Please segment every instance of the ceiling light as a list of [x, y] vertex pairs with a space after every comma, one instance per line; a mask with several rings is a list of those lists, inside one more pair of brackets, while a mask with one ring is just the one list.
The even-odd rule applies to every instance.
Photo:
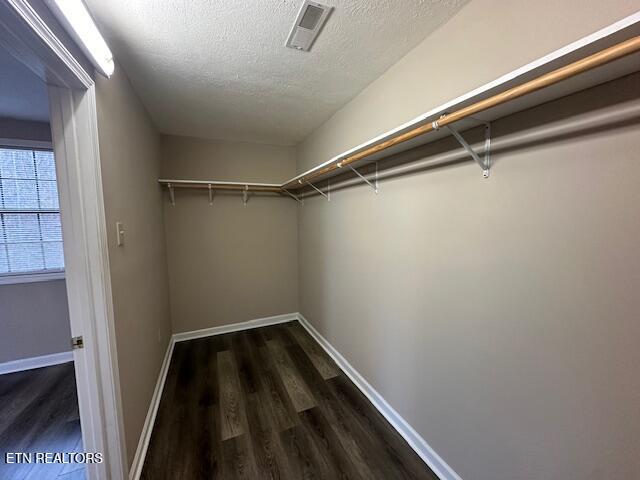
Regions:
[[80, 0], [45, 0], [56, 17], [62, 24], [66, 31], [70, 34], [100, 73], [108, 77], [113, 73], [114, 69], [113, 55], [99, 31], [84, 3]]
[[305, 51], [309, 51], [316, 38], [323, 26], [333, 8], [308, 0], [303, 3], [286, 43], [287, 47]]

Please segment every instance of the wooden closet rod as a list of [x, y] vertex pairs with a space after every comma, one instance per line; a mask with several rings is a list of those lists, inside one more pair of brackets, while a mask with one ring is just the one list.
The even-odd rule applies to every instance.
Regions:
[[[245, 191], [243, 190], [258, 192], [272, 192], [279, 193], [283, 190], [278, 186], [271, 187], [259, 186], [252, 186], [250, 185], [247, 187], [240, 185], [221, 185], [213, 183], [212, 182], [211, 187], [214, 190], [224, 190]], [[197, 184], [191, 184], [171, 183], [171, 186], [175, 188], [180, 188], [203, 189], [208, 190], [208, 184], [203, 185]]]
[[230, 182], [222, 181], [205, 181], [183, 180], [161, 179], [157, 181], [162, 185], [174, 188], [188, 188], [197, 189], [228, 190], [241, 191], [243, 190], [259, 192], [270, 192], [279, 193], [283, 192], [282, 187], [278, 184]]
[[534, 92], [595, 68], [606, 64], [640, 50], [640, 36], [636, 36], [560, 68], [527, 82], [453, 112], [444, 114], [436, 121], [420, 126], [375, 145], [369, 147], [364, 150], [336, 161], [316, 171], [297, 179], [285, 183], [282, 188], [294, 189], [303, 187], [305, 183], [309, 182], [318, 177], [355, 162], [396, 145], [455, 122], [515, 99]]

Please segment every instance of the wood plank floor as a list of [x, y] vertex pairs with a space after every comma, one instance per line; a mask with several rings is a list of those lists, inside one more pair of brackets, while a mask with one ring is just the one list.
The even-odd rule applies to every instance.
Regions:
[[174, 350], [142, 474], [144, 480], [186, 479], [438, 479], [417, 455], [334, 363], [297, 321], [284, 324], [177, 343]]
[[64, 364], [8, 374], [0, 375], [0, 480], [79, 480], [84, 478], [84, 466], [80, 464], [5, 464], [5, 452], [83, 452], [74, 367], [73, 361]]

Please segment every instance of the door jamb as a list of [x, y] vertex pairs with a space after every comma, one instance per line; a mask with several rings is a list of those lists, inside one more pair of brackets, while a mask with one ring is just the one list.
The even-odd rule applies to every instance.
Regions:
[[[98, 147], [95, 96], [95, 85], [84, 91], [49, 86], [52, 133], [59, 189], [68, 298], [72, 335], [82, 335], [85, 348], [74, 350], [84, 445], [86, 451], [101, 452], [105, 455], [105, 464], [87, 464], [88, 473], [95, 467], [89, 478], [107, 480], [125, 478], [126, 468], [124, 432], [118, 370], [113, 308], [108, 257], [106, 228]], [[90, 431], [86, 432], [86, 423], [90, 423]]]

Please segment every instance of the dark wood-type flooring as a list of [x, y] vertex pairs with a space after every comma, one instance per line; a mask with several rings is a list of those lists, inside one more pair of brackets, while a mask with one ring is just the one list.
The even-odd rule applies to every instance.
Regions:
[[438, 479], [349, 379], [340, 370], [298, 322], [284, 324], [177, 343], [174, 350], [142, 474], [144, 480], [175, 479], [389, 479]]
[[70, 363], [8, 374], [0, 375], [0, 480], [84, 480], [84, 464], [5, 464], [5, 452], [82, 452], [82, 443], [75, 378], [74, 363]]

